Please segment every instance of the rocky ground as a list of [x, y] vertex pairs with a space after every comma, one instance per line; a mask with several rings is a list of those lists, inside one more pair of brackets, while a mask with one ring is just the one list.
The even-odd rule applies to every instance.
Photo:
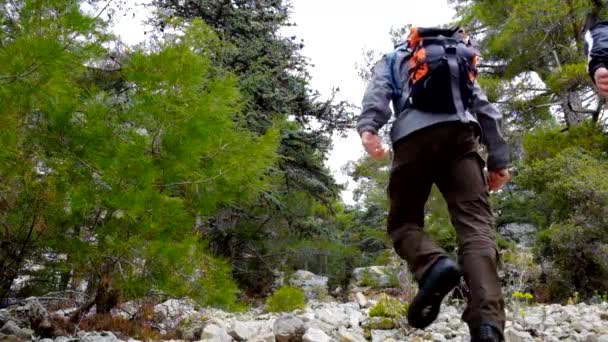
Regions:
[[[261, 309], [254, 309], [244, 313], [234, 314], [212, 309], [198, 309], [194, 304], [184, 300], [171, 300], [155, 306], [154, 309], [158, 330], [177, 330], [183, 340], [198, 340], [211, 342], [240, 341], [270, 342], [305, 341], [310, 342], [345, 341], [469, 341], [468, 331], [459, 316], [462, 309], [461, 304], [445, 304], [437, 321], [425, 331], [410, 328], [404, 318], [390, 319], [369, 316], [370, 308], [376, 304], [374, 299], [367, 299], [365, 295], [358, 292], [351, 301], [345, 303], [312, 301], [304, 309], [289, 313], [276, 314], [266, 313]], [[518, 305], [509, 311], [506, 334], [507, 341], [515, 342], [534, 341], [565, 341], [608, 342], [608, 303], [592, 305], [582, 304], [564, 306], [558, 305]], [[31, 299], [18, 306], [0, 311], [0, 341], [39, 340], [61, 342], [76, 341], [99, 342], [120, 341], [113, 332], [77, 332], [72, 336], [40, 339], [34, 331], [43, 328], [49, 318], [65, 315], [65, 310], [48, 314], [36, 299]], [[130, 315], [129, 311], [136, 309], [126, 304], [115, 315]]]
[[[398, 307], [415, 293], [415, 285], [408, 273], [398, 266], [374, 266], [353, 271], [353, 282], [346, 293], [342, 290], [342, 302], [328, 295], [327, 278], [304, 271], [298, 271], [287, 280], [290, 286], [302, 289], [308, 300], [306, 308], [287, 313], [266, 313], [263, 308], [255, 308], [243, 313], [230, 313], [215, 309], [198, 307], [194, 302], [187, 300], [171, 300], [158, 304], [144, 307], [133, 302], [125, 303], [114, 309], [111, 318], [121, 318], [127, 322], [145, 311], [145, 324], [159, 334], [188, 341], [222, 342], [227, 341], [278, 342], [317, 342], [338, 341], [342, 342], [387, 341], [446, 341], [457, 342], [470, 340], [467, 327], [459, 318], [464, 305], [459, 301], [446, 301], [436, 322], [424, 331], [411, 328], [402, 313], [396, 316], [384, 315], [370, 317], [370, 312], [386, 299], [396, 295], [400, 301], [393, 300]], [[573, 305], [541, 305], [527, 303], [525, 298], [518, 300], [507, 298], [508, 306], [506, 342], [558, 341], [608, 342], [608, 303], [599, 301], [592, 305], [581, 303]], [[68, 307], [58, 311], [47, 311], [44, 299], [31, 298], [0, 311], [0, 341], [41, 340], [47, 342], [66, 342], [70, 341], [107, 342], [123, 340], [135, 341], [123, 332], [95, 331], [91, 332], [75, 330], [69, 334], [57, 327], [58, 322], [64, 322], [75, 309]], [[394, 283], [409, 284], [398, 289], [389, 289]]]

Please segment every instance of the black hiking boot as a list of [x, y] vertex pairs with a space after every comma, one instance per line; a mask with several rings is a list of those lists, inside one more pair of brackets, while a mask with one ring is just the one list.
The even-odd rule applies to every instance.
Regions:
[[494, 326], [487, 324], [483, 324], [471, 335], [471, 342], [501, 342], [505, 340], [502, 335]]
[[427, 270], [419, 283], [419, 289], [409, 308], [407, 316], [409, 325], [419, 329], [423, 329], [431, 324], [437, 318], [443, 298], [459, 283], [462, 274], [457, 263], [448, 257], [441, 257]]

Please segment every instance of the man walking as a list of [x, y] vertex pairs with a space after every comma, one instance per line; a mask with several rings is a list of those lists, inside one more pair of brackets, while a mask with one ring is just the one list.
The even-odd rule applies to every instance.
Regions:
[[[359, 118], [357, 128], [366, 151], [375, 159], [385, 158], [387, 151], [377, 133], [393, 115], [388, 103], [392, 102], [396, 117], [390, 134], [394, 152], [388, 190], [390, 205], [388, 231], [397, 253], [406, 260], [419, 285], [419, 291], [409, 307], [408, 318], [409, 324], [417, 328], [425, 328], [436, 319], [443, 299], [458, 283], [462, 275], [470, 290], [470, 298], [462, 318], [470, 328], [472, 341], [502, 341], [505, 319], [504, 303], [496, 268], [498, 253], [495, 241], [494, 221], [489, 202], [489, 191], [499, 190], [510, 178], [508, 171], [508, 148], [500, 132], [500, 115], [475, 81], [477, 54], [460, 28], [446, 30], [436, 29], [413, 28], [407, 42], [385, 56], [375, 65], [373, 75], [364, 94], [362, 112]], [[452, 221], [458, 235], [459, 265], [454, 261], [424, 233], [424, 208], [433, 183], [437, 186], [446, 200]], [[489, 176], [484, 175], [484, 161], [479, 152], [479, 139], [486, 146], [489, 154], [487, 165]]]

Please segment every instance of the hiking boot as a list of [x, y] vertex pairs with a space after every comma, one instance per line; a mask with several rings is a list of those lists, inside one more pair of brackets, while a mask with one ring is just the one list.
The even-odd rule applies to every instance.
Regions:
[[494, 326], [487, 324], [483, 324], [471, 335], [471, 342], [501, 342], [505, 340], [502, 335]]
[[407, 318], [409, 325], [419, 329], [423, 329], [429, 325], [437, 318], [443, 298], [459, 283], [462, 274], [457, 263], [448, 257], [441, 257], [427, 270], [419, 283], [419, 290], [409, 307]]

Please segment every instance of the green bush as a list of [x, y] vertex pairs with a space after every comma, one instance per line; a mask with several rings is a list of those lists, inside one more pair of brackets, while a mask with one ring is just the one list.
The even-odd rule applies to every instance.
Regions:
[[359, 283], [360, 286], [367, 287], [377, 287], [380, 285], [379, 284], [371, 273], [368, 269], [364, 269], [363, 272], [361, 281]]
[[304, 308], [306, 303], [305, 295], [303, 291], [299, 289], [288, 287], [282, 287], [275, 292], [272, 296], [267, 299], [266, 304], [266, 311], [271, 312], [286, 312]]
[[579, 292], [583, 299], [591, 298], [596, 291], [608, 291], [608, 205], [608, 181], [605, 176], [608, 172], [608, 163], [592, 153], [576, 148], [570, 148], [562, 151], [552, 158], [535, 161], [523, 168], [519, 176], [520, 184], [535, 192], [544, 207], [543, 211], [547, 218], [547, 223], [538, 235], [536, 250], [537, 258], [549, 261], [553, 265], [546, 271], [547, 289], [552, 300], [566, 300], [574, 291]]
[[369, 313], [370, 317], [379, 317], [396, 318], [400, 318], [406, 315], [409, 307], [409, 303], [404, 303], [397, 299], [386, 296], [383, 296], [379, 302], [375, 306], [371, 308]]

